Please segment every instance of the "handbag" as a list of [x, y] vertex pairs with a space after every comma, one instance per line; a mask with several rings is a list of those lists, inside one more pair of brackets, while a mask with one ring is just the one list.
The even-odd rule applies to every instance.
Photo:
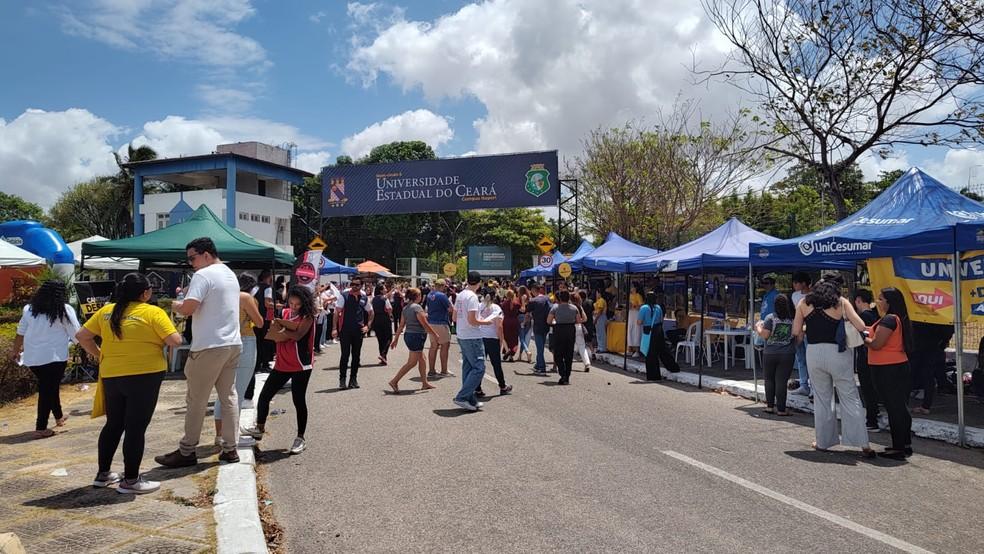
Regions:
[[848, 348], [856, 348], [864, 345], [864, 339], [858, 330], [851, 324], [842, 317], [841, 324], [844, 328], [845, 339], [845, 343]]

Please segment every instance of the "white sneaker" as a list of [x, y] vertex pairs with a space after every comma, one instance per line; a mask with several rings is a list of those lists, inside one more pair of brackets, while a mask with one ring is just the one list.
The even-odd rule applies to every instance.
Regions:
[[96, 476], [93, 482], [93, 487], [102, 488], [121, 482], [121, 475], [114, 472], [99, 472]]
[[483, 408], [485, 405], [485, 403], [483, 402], [477, 402], [476, 406], [476, 410]]
[[250, 447], [256, 445], [257, 441], [252, 437], [244, 434], [239, 437], [238, 447]]
[[306, 447], [305, 440], [301, 437], [296, 437], [289, 451], [290, 454], [295, 455], [301, 453]]
[[459, 407], [468, 411], [478, 411], [478, 406], [473, 405], [465, 401], [453, 400], [454, 404]]
[[117, 488], [117, 492], [121, 494], [146, 494], [156, 491], [161, 487], [159, 482], [147, 480], [141, 475], [134, 481], [123, 479]]

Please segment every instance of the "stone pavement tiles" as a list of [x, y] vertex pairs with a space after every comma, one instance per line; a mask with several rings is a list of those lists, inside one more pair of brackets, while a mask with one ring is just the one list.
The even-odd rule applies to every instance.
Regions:
[[[104, 552], [179, 553], [215, 552], [216, 542], [212, 503], [217, 473], [217, 447], [199, 447], [199, 466], [169, 471], [157, 466], [152, 457], [175, 449], [182, 433], [185, 401], [185, 381], [169, 380], [164, 382], [154, 418], [148, 429], [142, 469], [147, 478], [161, 482], [161, 490], [147, 495], [121, 495], [111, 488], [97, 489], [91, 486], [97, 467], [97, 438], [105, 418], [90, 419], [94, 384], [84, 391], [69, 385], [62, 386], [62, 404], [70, 419], [53, 437], [37, 440], [31, 439], [37, 397], [0, 407], [0, 525], [0, 532], [15, 532], [29, 553], [74, 553]], [[212, 445], [214, 440], [213, 425], [208, 417], [203, 428], [202, 445]], [[122, 473], [122, 452], [117, 451], [112, 470]]]

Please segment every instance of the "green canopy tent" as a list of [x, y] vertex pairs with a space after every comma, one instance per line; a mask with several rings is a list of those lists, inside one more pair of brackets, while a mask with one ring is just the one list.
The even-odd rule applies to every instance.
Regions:
[[140, 260], [141, 268], [152, 266], [187, 266], [186, 244], [197, 237], [210, 237], [214, 242], [221, 260], [231, 266], [244, 268], [267, 267], [291, 267], [295, 261], [294, 255], [272, 244], [255, 238], [222, 222], [207, 206], [202, 205], [184, 222], [138, 236], [122, 239], [83, 243], [81, 267], [84, 267], [86, 257], [134, 258]]

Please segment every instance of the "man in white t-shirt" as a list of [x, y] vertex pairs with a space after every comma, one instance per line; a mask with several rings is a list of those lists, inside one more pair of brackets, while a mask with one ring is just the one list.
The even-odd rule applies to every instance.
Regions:
[[186, 399], [185, 432], [177, 450], [168, 454], [155, 457], [155, 461], [165, 467], [184, 467], [198, 464], [196, 452], [211, 390], [215, 388], [222, 410], [222, 427], [223, 451], [219, 457], [220, 462], [237, 463], [239, 459], [236, 449], [239, 431], [238, 416], [238, 401], [234, 385], [236, 371], [242, 347], [239, 322], [239, 284], [236, 275], [220, 260], [214, 242], [206, 236], [190, 241], [186, 247], [187, 260], [195, 271], [183, 301], [176, 301], [171, 305], [174, 311], [185, 316], [192, 316], [192, 339], [189, 357], [184, 370], [187, 388]]
[[481, 326], [493, 324], [495, 320], [483, 320], [479, 318], [480, 303], [477, 295], [482, 279], [478, 272], [470, 271], [467, 277], [468, 286], [457, 295], [454, 305], [458, 342], [462, 357], [462, 386], [454, 400], [455, 405], [470, 411], [476, 411], [483, 406], [475, 394], [480, 385], [485, 373], [484, 361], [485, 355]]

